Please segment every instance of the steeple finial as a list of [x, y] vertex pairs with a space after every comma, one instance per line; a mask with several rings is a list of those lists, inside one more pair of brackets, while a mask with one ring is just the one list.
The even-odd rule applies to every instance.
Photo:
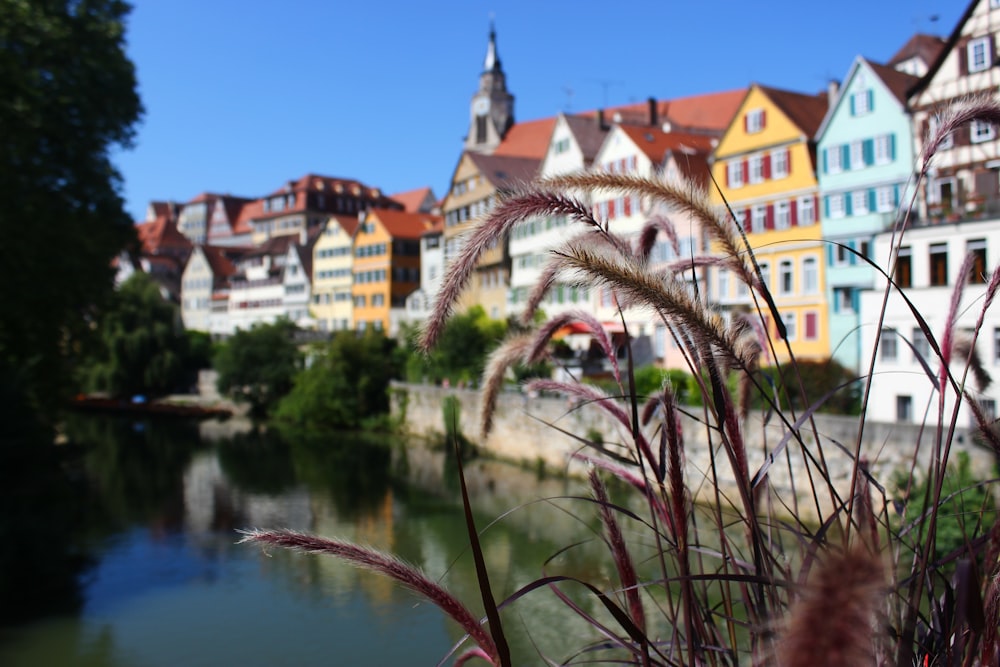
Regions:
[[490, 27], [488, 47], [484, 63], [483, 71], [493, 71], [501, 69], [501, 63], [497, 52], [496, 43], [495, 21], [492, 12], [490, 15]]

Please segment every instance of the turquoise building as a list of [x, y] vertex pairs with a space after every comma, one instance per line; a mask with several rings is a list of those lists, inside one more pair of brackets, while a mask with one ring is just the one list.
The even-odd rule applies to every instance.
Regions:
[[901, 202], [905, 205], [914, 162], [911, 122], [906, 107], [907, 93], [919, 80], [915, 77], [859, 57], [855, 60], [816, 135], [818, 177], [822, 233], [826, 246], [826, 282], [831, 355], [848, 368], [863, 372], [868, 360], [861, 350], [860, 291], [872, 287], [875, 271], [847, 248], [870, 257], [872, 236], [891, 227]]

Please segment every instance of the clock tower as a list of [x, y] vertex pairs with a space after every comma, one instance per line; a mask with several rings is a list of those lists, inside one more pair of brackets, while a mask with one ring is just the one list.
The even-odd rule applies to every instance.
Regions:
[[491, 20], [488, 46], [480, 78], [479, 88], [472, 98], [470, 108], [470, 122], [468, 134], [465, 141], [465, 149], [485, 153], [491, 153], [501, 141], [509, 128], [514, 124], [513, 110], [514, 98], [507, 90], [505, 77], [497, 51], [495, 30]]

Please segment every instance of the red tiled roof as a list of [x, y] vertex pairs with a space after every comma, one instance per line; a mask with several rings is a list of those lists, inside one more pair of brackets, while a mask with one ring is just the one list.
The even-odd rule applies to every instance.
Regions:
[[666, 101], [666, 108], [660, 113], [660, 122], [667, 120], [672, 124], [674, 130], [692, 130], [696, 129], [707, 130], [721, 133], [728, 127], [738, 110], [746, 94], [746, 89], [732, 90], [685, 97]]
[[510, 128], [502, 141], [493, 152], [492, 156], [525, 157], [541, 160], [548, 151], [550, 138], [556, 122], [555, 116], [536, 120], [517, 123]]
[[428, 197], [435, 199], [432, 189], [428, 186], [423, 187], [391, 195], [390, 198], [403, 205], [405, 211], [413, 213], [420, 211]]
[[828, 109], [827, 96], [825, 92], [815, 95], [806, 94], [774, 88], [756, 84], [785, 115], [810, 138], [815, 135], [825, 116]]
[[600, 124], [595, 116], [581, 115], [572, 115], [566, 114], [565, 118], [567, 125], [575, 138], [580, 148], [584, 158], [585, 166], [589, 166], [598, 152], [606, 137], [609, 130], [609, 126]]
[[135, 226], [140, 245], [141, 253], [145, 255], [155, 255], [168, 250], [188, 250], [193, 247], [191, 243], [177, 228], [176, 222], [166, 217], [160, 217], [150, 222], [144, 222]]
[[369, 210], [368, 214], [376, 218], [385, 228], [392, 238], [411, 239], [418, 239], [429, 229], [437, 225], [443, 224], [443, 218], [437, 215], [418, 213], [414, 213], [389, 209], [374, 208]]
[[534, 158], [497, 155], [487, 155], [474, 152], [468, 152], [469, 157], [476, 165], [481, 176], [485, 177], [498, 190], [508, 190], [531, 181], [537, 175], [541, 160]]
[[710, 151], [712, 147], [712, 137], [702, 134], [694, 134], [675, 132], [664, 132], [661, 128], [629, 125], [621, 125], [621, 130], [655, 163], [660, 164], [668, 150], [679, 151], [685, 149], [696, 151]]
[[210, 267], [214, 276], [221, 278], [229, 277], [236, 272], [236, 268], [231, 258], [239, 257], [246, 253], [243, 249], [203, 245], [201, 248]]
[[349, 236], [353, 236], [358, 226], [358, 220], [357, 216], [341, 215], [330, 215], [329, 219], [337, 222], [339, 225], [345, 232]]
[[672, 149], [668, 150], [664, 156], [664, 161], [673, 156], [678, 168], [688, 179], [701, 186], [707, 186], [710, 169], [708, 160], [709, 152], [687, 150], [683, 147], [676, 150]]
[[919, 33], [915, 33], [886, 64], [894, 69], [899, 64], [914, 57], [920, 57], [929, 68], [936, 61], [945, 45], [945, 40], [937, 36]]

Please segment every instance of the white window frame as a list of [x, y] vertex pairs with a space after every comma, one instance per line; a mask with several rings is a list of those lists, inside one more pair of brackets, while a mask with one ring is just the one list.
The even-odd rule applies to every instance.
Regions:
[[834, 145], [824, 149], [826, 152], [826, 165], [828, 174], [834, 174], [843, 172], [842, 149], [841, 145]]
[[[940, 119], [935, 115], [931, 115], [928, 120], [928, 140], [935, 135], [940, 123]], [[953, 148], [954, 144], [954, 137], [953, 133], [949, 133], [941, 142], [938, 148], [940, 150]]]
[[770, 263], [766, 261], [762, 261], [758, 263], [761, 281], [766, 290], [770, 291], [771, 289]]
[[791, 206], [789, 201], [785, 200], [774, 203], [774, 224], [775, 230], [783, 230], [791, 228]]
[[852, 93], [854, 116], [860, 116], [869, 114], [872, 110], [868, 103], [869, 103], [869, 89], [863, 89]]
[[854, 313], [854, 309], [852, 296], [850, 288], [839, 287], [834, 289], [834, 300], [837, 311], [842, 314], [849, 314]]
[[838, 219], [846, 216], [845, 194], [841, 193], [841, 194], [828, 195], [828, 206], [829, 218], [834, 219]]
[[771, 174], [773, 179], [785, 178], [789, 175], [788, 164], [788, 147], [771, 151]]
[[764, 129], [764, 110], [759, 108], [757, 109], [753, 109], [747, 112], [747, 121], [746, 125], [748, 134], [752, 134], [760, 132]]
[[995, 126], [991, 123], [978, 120], [973, 120], [970, 127], [970, 139], [972, 143], [981, 143], [990, 141], [996, 138], [996, 133]]
[[730, 299], [729, 270], [721, 267], [718, 272], [718, 300], [723, 301]]
[[895, 330], [884, 328], [880, 331], [879, 338], [879, 356], [881, 361], [896, 361], [898, 356], [898, 342]]
[[801, 267], [802, 277], [802, 293], [811, 295], [819, 293], [819, 260], [814, 256], [808, 256], [803, 258]]
[[893, 161], [891, 149], [892, 134], [883, 134], [874, 137], [874, 164], [881, 165], [889, 164]]
[[[967, 53], [968, 73], [974, 73], [984, 71], [990, 68], [991, 64], [988, 59], [990, 50], [988, 41], [993, 36], [986, 36], [969, 41], [967, 45]], [[982, 62], [977, 62], [979, 49], [981, 49]]]
[[795, 294], [794, 261], [790, 259], [784, 259], [779, 262], [778, 281], [778, 293], [782, 296], [789, 296]]
[[865, 168], [864, 151], [864, 144], [862, 140], [851, 141], [849, 145], [849, 152], [850, 170], [853, 171]]
[[868, 192], [865, 190], [859, 190], [851, 192], [852, 202], [852, 215], [864, 215], [869, 213], [868, 198]]
[[797, 338], [797, 314], [793, 311], [782, 312], [780, 316], [785, 326], [786, 334], [786, 340], [793, 343]]
[[814, 224], [816, 221], [816, 214], [813, 197], [803, 197], [798, 200], [798, 225], [802, 226]]
[[766, 230], [766, 221], [767, 209], [766, 205], [756, 205], [751, 208], [750, 231], [754, 233], [759, 233]]
[[743, 177], [742, 160], [733, 160], [727, 163], [729, 187], [733, 189], [743, 187]]
[[896, 206], [895, 201], [894, 186], [880, 186], [876, 188], [876, 211], [880, 213], [893, 212]]
[[755, 154], [750, 156], [748, 160], [748, 184], [757, 184], [764, 181], [764, 162], [763, 155], [759, 154]]

